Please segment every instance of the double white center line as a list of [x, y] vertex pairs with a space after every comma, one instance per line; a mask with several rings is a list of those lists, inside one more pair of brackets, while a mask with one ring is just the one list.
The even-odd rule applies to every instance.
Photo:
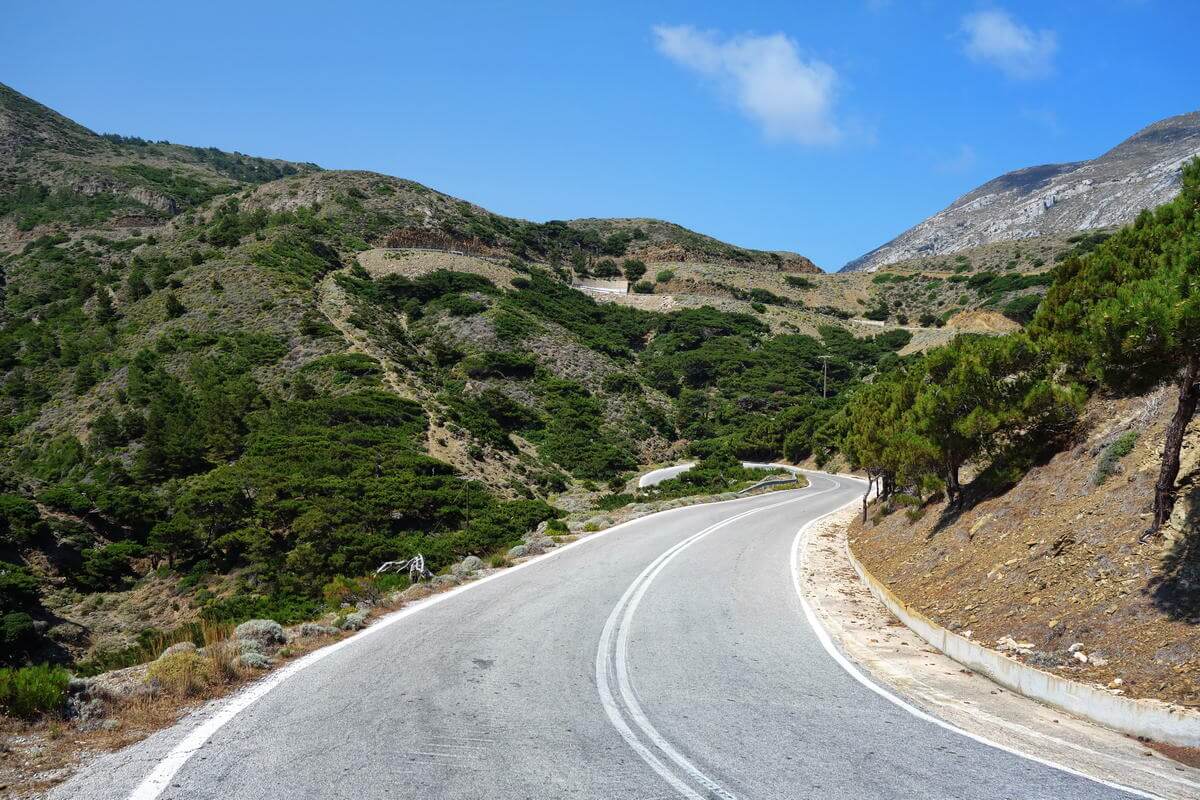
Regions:
[[789, 504], [808, 500], [837, 488], [831, 488], [743, 512], [716, 523], [679, 542], [661, 554], [642, 571], [627, 589], [611, 613], [603, 629], [596, 655], [596, 682], [601, 702], [611, 723], [638, 756], [687, 800], [709, 800], [716, 798], [735, 800], [735, 796], [706, 774], [675, 747], [653, 726], [640, 705], [630, 683], [628, 668], [629, 634], [637, 608], [652, 582], [677, 555], [706, 536], [751, 515]]

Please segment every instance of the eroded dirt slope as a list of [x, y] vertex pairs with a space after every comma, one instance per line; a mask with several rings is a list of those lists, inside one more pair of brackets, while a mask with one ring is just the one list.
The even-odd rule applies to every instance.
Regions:
[[[1170, 392], [1163, 390], [1142, 398], [1093, 401], [1086, 410], [1084, 433], [1074, 446], [1032, 470], [1008, 493], [979, 502], [956, 518], [946, 516], [943, 502], [931, 504], [915, 522], [903, 508], [853, 524], [850, 546], [871, 572], [927, 616], [990, 647], [997, 647], [1035, 666], [1136, 697], [1150, 697], [1200, 707], [1200, 570], [1182, 560], [1186, 533], [1200, 524], [1200, 491], [1196, 491], [1199, 435], [1193, 430], [1185, 446], [1182, 476], [1185, 488], [1165, 536], [1142, 545], [1138, 539], [1147, 526], [1164, 426], [1174, 404]], [[1136, 431], [1136, 443], [1127, 455], [1112, 462], [1112, 474], [1097, 486], [1097, 472], [1110, 445]]]

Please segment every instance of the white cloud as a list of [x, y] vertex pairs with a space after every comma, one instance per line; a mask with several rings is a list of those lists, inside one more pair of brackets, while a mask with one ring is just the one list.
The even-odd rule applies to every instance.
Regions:
[[1058, 47], [1056, 33], [1046, 29], [1035, 31], [1014, 20], [1007, 12], [1000, 10], [986, 10], [967, 15], [963, 20], [961, 28], [966, 37], [964, 51], [973, 60], [989, 63], [997, 67], [1010, 77], [1018, 79], [1031, 79], [1045, 76], [1053, 72], [1053, 60]]
[[839, 140], [843, 133], [832, 115], [838, 75], [830, 65], [815, 59], [804, 59], [794, 41], [780, 33], [765, 36], [741, 35], [723, 39], [713, 32], [699, 31], [690, 26], [655, 26], [656, 48], [668, 58], [717, 83], [745, 115], [759, 124], [769, 138], [795, 141], [807, 145], [829, 144]]

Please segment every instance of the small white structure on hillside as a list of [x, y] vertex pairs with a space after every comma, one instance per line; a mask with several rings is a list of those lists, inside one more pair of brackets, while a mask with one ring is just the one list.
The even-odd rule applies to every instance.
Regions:
[[609, 294], [629, 294], [629, 282], [625, 280], [616, 280], [585, 278], [576, 278], [572, 284], [572, 288], [585, 291]]

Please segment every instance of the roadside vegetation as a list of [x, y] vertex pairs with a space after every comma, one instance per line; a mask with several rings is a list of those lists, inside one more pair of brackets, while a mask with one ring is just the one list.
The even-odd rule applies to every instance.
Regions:
[[[430, 571], [443, 574], [470, 557], [502, 565], [533, 531], [562, 528], [561, 495], [586, 496], [603, 507], [737, 491], [762, 476], [740, 461], [845, 461], [869, 471], [889, 501], [917, 508], [940, 492], [957, 508], [969, 501], [963, 469], [1001, 487], [1068, 435], [1087, 392], [1127, 391], [1182, 373], [1179, 435], [1195, 409], [1196, 342], [1191, 295], [1198, 174], [1189, 166], [1181, 199], [1057, 264], [1044, 301], [1046, 274], [964, 268], [946, 280], [1029, 323], [1025, 331], [1005, 337], [964, 337], [926, 354], [900, 356], [913, 337], [902, 329], [859, 338], [832, 324], [803, 333], [771, 331], [762, 310], [802, 304], [777, 292], [811, 289], [815, 281], [790, 273], [773, 287], [738, 290], [759, 314], [692, 306], [663, 313], [596, 301], [569, 286], [580, 275], [622, 276], [648, 292], [677, 278], [636, 255], [648, 243], [778, 270], [785, 256], [741, 250], [664, 223], [530, 223], [504, 218], [410, 182], [118, 137], [101, 137], [54, 119], [60, 146], [117, 169], [113, 192], [84, 197], [58, 182], [49, 160], [0, 189], [0, 218], [28, 237], [0, 259], [0, 655], [7, 708], [34, 709], [58, 682], [57, 672], [21, 672], [46, 662], [89, 673], [157, 658], [164, 642], [256, 618], [290, 625], [354, 607], [359, 592], [403, 589], [368, 579], [380, 564], [422, 554]], [[403, 258], [371, 273], [357, 255], [386, 244], [476, 252], [456, 267], [403, 274]], [[916, 312], [905, 294], [941, 291], [931, 280], [879, 275], [876, 286], [893, 300], [864, 311], [885, 320]], [[699, 460], [694, 470], [642, 493], [624, 491], [641, 466], [680, 458]], [[188, 689], [221, 667], [180, 657], [162, 680]], [[1180, 442], [1169, 438], [1155, 520], [1170, 509]], [[153, 206], [129, 207], [132, 187]]]
[[[1069, 254], [1054, 270], [1053, 281], [1028, 330], [1001, 337], [963, 337], [921, 356], [900, 361], [859, 389], [828, 426], [828, 433], [853, 464], [866, 470], [879, 487], [883, 502], [921, 505], [934, 494], [945, 494], [951, 510], [961, 509], [966, 501], [959, 473], [969, 462], [977, 473], [978, 490], [984, 493], [1012, 485], [1033, 461], [1064, 445], [1086, 396], [1092, 393], [1137, 394], [1164, 380], [1176, 384], [1175, 410], [1166, 433], [1155, 492], [1147, 501], [1153, 512], [1146, 536], [1154, 534], [1165, 522], [1174, 504], [1183, 435], [1200, 399], [1200, 307], [1196, 299], [1196, 253], [1200, 251], [1200, 161], [1184, 168], [1182, 192], [1175, 201], [1144, 214], [1114, 235], [1087, 242], [1086, 252]], [[1125, 437], [1109, 446], [1095, 480], [1103, 483], [1115, 461], [1132, 449], [1134, 437]]]
[[[759, 316], [704, 307], [661, 313], [597, 302], [569, 286], [574, 277], [595, 275], [657, 285], [674, 280], [673, 269], [647, 266], [640, 249], [666, 246], [697, 258], [802, 271], [813, 267], [799, 256], [745, 250], [654, 220], [531, 223], [502, 217], [411, 182], [88, 131], [1, 86], [0, 111], [20, 130], [39, 130], [39, 143], [0, 183], [0, 220], [22, 236], [0, 259], [0, 664], [17, 668], [47, 662], [89, 673], [152, 659], [156, 643], [205, 625], [267, 617], [288, 625], [324, 614], [326, 588], [367, 576], [381, 563], [421, 554], [435, 574], [470, 556], [499, 561], [530, 532], [562, 515], [550, 502], [560, 493], [617, 494], [643, 464], [687, 456], [706, 464], [685, 482], [657, 489], [658, 497], [731, 490], [748, 480], [737, 459], [804, 459], [817, 445], [816, 430], [842, 406], [846, 389], [893, 359], [910, 338], [903, 331], [860, 340], [834, 327], [813, 335], [774, 335]], [[509, 280], [444, 269], [413, 276], [367, 273], [355, 255], [383, 245], [460, 249], [483, 255]], [[59, 153], [70, 152], [100, 190], [85, 195], [62, 170]], [[780, 304], [782, 294], [746, 290], [754, 303]]]

